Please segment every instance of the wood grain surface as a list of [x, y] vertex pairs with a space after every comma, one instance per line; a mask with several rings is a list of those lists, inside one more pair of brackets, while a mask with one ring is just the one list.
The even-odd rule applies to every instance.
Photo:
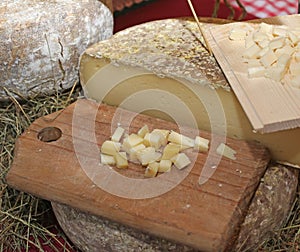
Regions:
[[[230, 248], [234, 241], [247, 210], [250, 201], [270, 159], [269, 153], [263, 146], [253, 143], [226, 138], [226, 144], [237, 151], [236, 160], [227, 159], [216, 154], [212, 145], [209, 152], [196, 154], [192, 152], [187, 153], [191, 158], [195, 157], [194, 161], [191, 166], [181, 171], [174, 169], [170, 172], [151, 179], [142, 178], [143, 168], [133, 164], [126, 170], [118, 170], [100, 164], [99, 149], [104, 140], [108, 139], [112, 131], [119, 123], [130, 132], [134, 131], [146, 124], [151, 128], [178, 129], [178, 125], [155, 118], [131, 112], [83, 99], [72, 104], [64, 110], [36, 120], [17, 141], [13, 165], [7, 176], [7, 181], [10, 186], [48, 200], [65, 204], [83, 211], [107, 218], [152, 234], [192, 246], [203, 251], [223, 251]], [[55, 141], [53, 137], [47, 142], [42, 141], [41, 135], [46, 127], [53, 127], [57, 129], [59, 139]], [[198, 183], [201, 172], [207, 168], [207, 164], [215, 171], [203, 185]], [[199, 135], [212, 139], [219, 139], [210, 133], [201, 131]]]
[[[214, 55], [218, 62], [244, 110], [248, 117], [254, 129], [263, 133], [275, 132], [281, 130], [292, 129], [300, 126], [300, 89], [292, 87], [288, 85], [283, 85], [279, 82], [266, 78], [249, 78], [247, 72], [247, 64], [243, 64], [242, 56], [244, 51], [244, 41], [233, 41], [229, 40], [229, 34], [231, 30], [237, 24], [231, 23], [232, 24], [218, 25], [210, 24], [206, 26], [205, 33]], [[252, 21], [252, 23], [258, 23], [265, 22], [274, 25], [285, 25], [293, 29], [300, 25], [300, 15], [293, 15], [289, 16], [282, 16]]]

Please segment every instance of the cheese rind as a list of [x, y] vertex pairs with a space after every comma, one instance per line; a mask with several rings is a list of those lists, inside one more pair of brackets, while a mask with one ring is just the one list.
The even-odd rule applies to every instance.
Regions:
[[[30, 95], [42, 95], [54, 93], [61, 89], [65, 90], [73, 86], [78, 80], [78, 59], [87, 47], [111, 36], [113, 32], [113, 17], [112, 13], [101, 1], [91, 0], [80, 1], [74, 0], [47, 1], [43, 0], [1, 0], [0, 7], [0, 66], [1, 86], [13, 91], [12, 94], [21, 99]], [[3, 88], [0, 88], [0, 100], [5, 100], [10, 98]]]

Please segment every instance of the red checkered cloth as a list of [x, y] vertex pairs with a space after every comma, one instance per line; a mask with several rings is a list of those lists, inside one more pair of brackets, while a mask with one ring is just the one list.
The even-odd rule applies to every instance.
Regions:
[[[297, 14], [298, 12], [298, 7], [299, 1], [297, 0], [241, 0], [239, 1], [243, 4], [247, 11], [247, 13], [251, 14], [259, 18], [262, 18], [276, 16], [293, 14]], [[237, 3], [236, 0], [229, 0], [232, 6], [236, 8], [239, 8]]]

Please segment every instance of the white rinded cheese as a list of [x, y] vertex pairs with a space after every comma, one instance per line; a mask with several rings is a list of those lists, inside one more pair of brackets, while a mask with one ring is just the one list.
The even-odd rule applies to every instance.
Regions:
[[[87, 47], [95, 43], [108, 38], [112, 35], [113, 27], [113, 17], [111, 12], [101, 1], [95, 0], [88, 0], [84, 1], [72, 0], [49, 1], [41, 0], [1, 0], [0, 5], [0, 66], [1, 86], [20, 94], [25, 97], [31, 94], [42, 93], [53, 93], [59, 90], [68, 88], [78, 81], [78, 65], [79, 57]], [[0, 101], [7, 98], [6, 92], [0, 87]]]

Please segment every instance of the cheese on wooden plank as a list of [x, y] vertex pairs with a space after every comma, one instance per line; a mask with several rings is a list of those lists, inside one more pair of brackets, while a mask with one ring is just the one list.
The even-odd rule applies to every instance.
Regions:
[[145, 113], [169, 120], [174, 120], [181, 125], [196, 126], [204, 130], [219, 134], [225, 134], [229, 137], [257, 141], [268, 147], [274, 160], [288, 163], [294, 165], [300, 165], [300, 150], [297, 145], [300, 138], [300, 128], [265, 134], [254, 133], [251, 124], [232, 91], [215, 59], [209, 55], [199, 42], [200, 36], [196, 23], [185, 20], [162, 20], [144, 24], [127, 29], [116, 34], [110, 39], [91, 46], [82, 56], [80, 63], [80, 78], [86, 95], [90, 98], [137, 112], [145, 111]]

